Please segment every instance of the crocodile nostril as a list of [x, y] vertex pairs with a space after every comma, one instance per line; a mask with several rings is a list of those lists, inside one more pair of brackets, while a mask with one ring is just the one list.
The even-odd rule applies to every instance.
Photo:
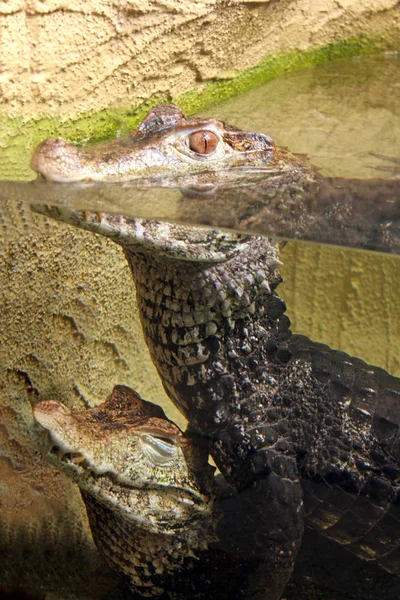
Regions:
[[63, 145], [65, 144], [65, 140], [61, 137], [57, 137], [55, 138], [50, 138], [47, 140], [46, 141], [50, 143], [51, 141], [51, 145], [54, 146], [58, 146]]

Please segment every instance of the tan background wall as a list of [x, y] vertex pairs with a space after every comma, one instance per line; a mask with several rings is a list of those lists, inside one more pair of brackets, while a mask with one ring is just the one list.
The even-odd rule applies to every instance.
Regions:
[[[79, 496], [73, 486], [49, 466], [39, 453], [41, 434], [32, 423], [31, 404], [39, 399], [58, 398], [70, 405], [94, 404], [104, 400], [116, 382], [131, 385], [151, 401], [167, 401], [144, 347], [136, 310], [133, 285], [120, 249], [104, 239], [28, 216], [29, 233], [13, 237], [0, 245], [0, 550], [0, 586], [13, 583], [51, 590], [55, 580], [66, 587], [49, 593], [48, 598], [93, 598], [112, 581], [94, 550]], [[393, 35], [399, 24], [400, 7], [395, 0], [324, 0], [239, 2], [199, 1], [66, 2], [12, 0], [0, 3], [0, 114], [17, 117], [12, 130], [0, 131], [0, 150], [29, 135], [24, 121], [43, 114], [68, 119], [107, 107], [136, 106], [153, 97], [173, 98], [193, 88], [200, 92], [211, 80], [232, 78], [238, 71], [257, 65], [265, 55], [296, 49], [304, 50], [361, 35]], [[315, 337], [363, 356], [366, 327], [361, 338], [351, 314], [368, 313], [368, 306], [359, 302], [367, 294], [372, 307], [376, 298], [360, 274], [366, 263], [339, 251], [331, 252], [310, 247], [299, 250], [287, 248], [286, 295], [292, 307], [296, 304], [295, 325]], [[343, 293], [332, 284], [325, 288], [317, 279], [321, 262], [334, 272], [353, 271], [353, 297], [346, 326], [324, 331], [326, 311], [339, 323], [343, 310]], [[392, 303], [397, 301], [395, 282], [399, 269], [390, 259], [380, 281]], [[29, 137], [23, 154], [17, 155], [7, 164], [17, 178], [26, 176], [32, 141]], [[373, 331], [377, 336], [387, 322], [396, 329], [394, 313], [372, 310]], [[380, 354], [383, 364], [395, 371], [399, 363]], [[313, 289], [320, 289], [317, 314]], [[69, 550], [73, 550], [77, 563], [71, 562]], [[39, 553], [43, 542], [48, 554]], [[171, 418], [180, 418], [170, 407]], [[381, 263], [372, 262], [375, 273]]]
[[10, 115], [63, 115], [68, 118], [82, 111], [96, 111], [109, 106], [136, 106], [153, 97], [173, 98], [195, 88], [199, 91], [211, 80], [232, 78], [237, 72], [257, 65], [265, 56], [292, 50], [303, 51], [354, 37], [388, 34], [399, 27], [400, 7], [396, 0], [263, 0], [257, 2], [245, 0], [124, 0], [120, 2], [65, 0], [9, 0], [0, 4], [0, 109]]

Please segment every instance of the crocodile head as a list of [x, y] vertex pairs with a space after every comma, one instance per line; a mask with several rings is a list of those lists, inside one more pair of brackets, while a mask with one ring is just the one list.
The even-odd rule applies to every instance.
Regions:
[[185, 437], [179, 428], [166, 418], [161, 408], [143, 400], [132, 390], [124, 386], [116, 386], [106, 402], [92, 409], [70, 409], [57, 401], [42, 401], [34, 407], [34, 418], [48, 431], [51, 442], [50, 456], [53, 462], [79, 485], [82, 491], [103, 505], [119, 513], [148, 531], [159, 533], [172, 533], [183, 527], [191, 519], [211, 513], [213, 504], [212, 489], [214, 468], [209, 465], [207, 452], [199, 443]]
[[139, 177], [171, 176], [244, 166], [262, 166], [271, 161], [275, 154], [275, 144], [269, 136], [258, 133], [248, 133], [217, 120], [209, 118], [187, 118], [176, 105], [159, 105], [150, 111], [138, 128], [127, 138], [110, 141], [85, 148], [80, 148], [62, 138], [50, 138], [42, 142], [35, 150], [31, 162], [31, 168], [47, 179], [56, 182], [74, 182], [86, 180], [122, 182]]
[[[97, 181], [120, 186], [132, 180], [145, 181], [146, 186], [176, 187], [183, 192], [182, 207], [205, 201], [217, 205], [216, 190], [223, 184], [239, 194], [241, 184], [249, 177], [262, 177], [266, 195], [274, 196], [280, 188], [287, 189], [288, 183], [298, 189], [305, 179], [312, 177], [312, 172], [307, 162], [284, 149], [278, 149], [269, 135], [244, 131], [211, 118], [187, 118], [178, 107], [171, 105], [160, 105], [151, 110], [136, 130], [127, 138], [81, 148], [60, 138], [51, 138], [42, 142], [34, 152], [30, 166], [40, 175], [51, 182], [68, 182]], [[64, 206], [48, 206], [36, 204], [34, 210], [59, 220], [109, 237], [129, 251], [153, 250], [168, 257], [187, 261], [218, 262], [228, 259], [246, 248], [248, 236], [211, 228], [145, 220], [106, 213], [97, 214]]]

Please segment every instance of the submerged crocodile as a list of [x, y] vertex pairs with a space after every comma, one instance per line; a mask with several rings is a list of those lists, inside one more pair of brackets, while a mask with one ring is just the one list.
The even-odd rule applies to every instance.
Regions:
[[[273, 240], [202, 227], [193, 227], [54, 207], [36, 206], [35, 210], [77, 226], [109, 237], [122, 246], [136, 282], [137, 299], [145, 338], [166, 392], [188, 419], [191, 431], [202, 436], [222, 474], [237, 491], [247, 495], [252, 520], [243, 519], [243, 534], [248, 540], [248, 557], [269, 564], [256, 591], [238, 589], [235, 598], [279, 598], [291, 572], [302, 534], [304, 523], [400, 577], [400, 380], [380, 369], [290, 332], [290, 323], [276, 289], [281, 280], [279, 273], [279, 244]], [[176, 106], [155, 107], [128, 140], [80, 149], [58, 138], [44, 141], [34, 153], [31, 166], [47, 179], [66, 182], [84, 178], [119, 181], [155, 173], [161, 176], [196, 171], [202, 183], [218, 179], [218, 169], [239, 170], [248, 165], [262, 169], [275, 201], [288, 196], [295, 202], [324, 191], [341, 189], [333, 180], [325, 180], [307, 161], [275, 146], [268, 136], [240, 131], [212, 119], [187, 119]], [[392, 197], [398, 193], [398, 187], [382, 187]]]
[[79, 485], [86, 507], [95, 542], [100, 551], [114, 570], [123, 572], [132, 588], [143, 596], [159, 596], [166, 588], [174, 573], [189, 567], [213, 538], [213, 495], [212, 484], [214, 469], [207, 462], [208, 454], [199, 443], [184, 437], [178, 427], [167, 419], [162, 409], [156, 405], [142, 400], [133, 390], [124, 386], [116, 386], [106, 402], [90, 410], [80, 409], [70, 410], [57, 401], [41, 401], [34, 408], [35, 419], [49, 432], [52, 443], [50, 455], [59, 467]]

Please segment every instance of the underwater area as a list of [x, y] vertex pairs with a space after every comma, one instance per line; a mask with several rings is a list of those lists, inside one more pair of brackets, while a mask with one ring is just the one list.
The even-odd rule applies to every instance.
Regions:
[[[304, 196], [302, 186], [289, 181], [290, 196], [279, 197], [280, 183], [265, 186], [265, 169], [259, 165], [253, 170], [239, 169], [235, 180], [229, 172], [204, 180], [201, 175], [158, 176], [122, 184], [97, 182], [59, 183], [9, 174], [0, 183], [2, 302], [6, 309], [1, 316], [1, 387], [13, 390], [1, 408], [0, 439], [4, 467], [0, 484], [0, 598], [102, 598], [110, 600], [140, 598], [121, 585], [96, 551], [77, 486], [47, 463], [43, 431], [32, 418], [32, 406], [43, 400], [56, 399], [71, 408], [93, 408], [108, 397], [114, 384], [131, 385], [146, 400], [162, 405], [170, 419], [184, 429], [186, 421], [167, 397], [169, 374], [163, 389], [138, 337], [138, 309], [124, 309], [134, 291], [125, 259], [110, 240], [43, 217], [43, 213], [57, 218], [74, 210], [101, 225], [107, 214], [194, 227], [222, 228], [228, 235], [277, 237], [281, 246], [279, 271], [284, 279], [276, 291], [286, 304], [293, 332], [387, 371], [390, 382], [400, 377], [400, 76], [400, 58], [396, 52], [374, 56], [344, 59], [290, 73], [209, 108], [197, 117], [212, 117], [248, 132], [262, 132], [312, 166], [328, 190], [325, 197]], [[322, 516], [311, 517], [306, 529], [293, 572], [282, 597], [291, 600], [397, 599], [400, 595], [399, 537], [390, 569], [360, 558], [342, 547], [358, 545], [342, 531], [327, 537], [320, 534]], [[202, 585], [207, 577], [222, 580], [214, 598], [223, 598], [224, 579], [245, 570], [251, 597], [262, 598], [261, 588], [274, 585], [260, 574], [265, 567], [254, 550], [254, 529], [263, 528], [263, 471], [243, 461], [242, 471], [254, 469], [258, 477], [250, 494], [244, 483], [242, 493], [224, 492], [225, 523], [217, 536], [224, 542], [211, 541], [212, 554], [194, 568], [194, 581]], [[304, 492], [317, 503], [331, 502], [332, 514], [349, 500], [353, 489], [344, 485], [346, 500], [336, 499], [336, 473], [319, 477], [332, 489], [320, 495], [312, 487]], [[386, 518], [386, 508], [375, 501], [373, 519], [365, 502], [356, 507], [343, 528], [362, 527], [362, 520]], [[398, 487], [397, 496], [388, 512], [394, 537], [400, 529]], [[183, 578], [181, 591], [173, 588], [174, 598], [199, 597], [190, 580]], [[380, 552], [367, 544], [353, 551], [372, 560]], [[369, 380], [360, 387], [369, 393], [365, 408], [376, 392], [379, 408], [379, 392]], [[388, 401], [386, 417], [397, 424], [400, 412]], [[82, 247], [94, 267], [92, 271], [79, 260]], [[226, 460], [222, 441], [216, 452], [218, 466]], [[384, 475], [394, 488], [399, 485], [398, 472]], [[255, 392], [248, 381], [241, 390], [250, 400]], [[218, 336], [213, 334], [209, 351], [219, 353]], [[204, 438], [201, 410], [193, 420]], [[380, 544], [395, 544], [382, 529]], [[140, 268], [133, 263], [144, 281], [151, 266]], [[369, 440], [360, 424], [361, 446]], [[318, 391], [326, 393], [326, 380], [320, 379]], [[90, 147], [90, 140], [76, 140], [79, 147]], [[282, 310], [278, 306], [271, 320], [280, 319]], [[285, 502], [286, 488], [279, 491], [279, 501]], [[343, 354], [331, 364], [347, 363]], [[209, 444], [219, 437], [210, 429]], [[321, 373], [326, 368], [325, 358], [317, 367]], [[295, 384], [287, 393], [300, 394]], [[192, 421], [189, 408], [181, 412]], [[160, 452], [163, 458], [168, 454], [165, 444]], [[26, 175], [31, 156], [26, 155]]]

